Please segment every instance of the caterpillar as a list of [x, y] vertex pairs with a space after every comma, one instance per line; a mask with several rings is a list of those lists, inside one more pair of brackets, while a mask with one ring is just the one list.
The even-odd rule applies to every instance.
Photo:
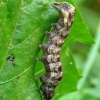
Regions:
[[37, 60], [42, 61], [44, 63], [46, 72], [43, 76], [40, 77], [40, 82], [41, 80], [42, 84], [40, 88], [43, 93], [44, 97], [45, 100], [49, 100], [54, 96], [54, 92], [57, 85], [58, 85], [62, 78], [63, 74], [62, 68], [62, 64], [60, 60], [60, 54], [61, 48], [64, 43], [65, 38], [68, 36], [69, 32], [70, 29], [74, 19], [75, 10], [74, 6], [73, 6], [67, 2], [54, 2], [56, 3], [52, 3], [52, 6], [56, 8], [58, 11], [60, 16], [58, 22], [56, 23], [51, 24], [51, 25], [53, 28], [52, 32], [50, 32], [46, 31], [45, 33], [47, 37], [46, 43], [38, 46], [41, 48], [42, 48], [43, 52], [43, 56], [41, 58], [37, 58]]

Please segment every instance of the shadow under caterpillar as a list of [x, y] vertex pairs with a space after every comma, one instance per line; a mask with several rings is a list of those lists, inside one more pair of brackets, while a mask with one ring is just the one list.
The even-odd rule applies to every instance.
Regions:
[[60, 52], [61, 48], [64, 43], [65, 38], [68, 36], [69, 32], [70, 29], [74, 19], [75, 9], [72, 5], [66, 2], [56, 2], [51, 4], [59, 11], [59, 15], [60, 15], [59, 19], [57, 23], [53, 23], [51, 26], [53, 27], [53, 31], [51, 32], [46, 32], [47, 38], [46, 43], [42, 45], [40, 45], [38, 46], [42, 48], [44, 53], [42, 57], [40, 58], [38, 58], [36, 59], [43, 62], [45, 66], [46, 72], [43, 76], [40, 77], [41, 83], [42, 81], [42, 86], [40, 88], [44, 95], [45, 100], [50, 100], [54, 95], [54, 91], [56, 87], [59, 83], [61, 80], [63, 75], [62, 66], [60, 59]]

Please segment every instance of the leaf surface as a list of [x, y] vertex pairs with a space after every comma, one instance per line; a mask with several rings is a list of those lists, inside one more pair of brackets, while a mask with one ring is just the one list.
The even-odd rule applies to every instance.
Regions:
[[[34, 99], [41, 100], [40, 92], [36, 89], [39, 87], [37, 86], [37, 82], [35, 79], [35, 69], [36, 59], [38, 55], [40, 49], [39, 49], [38, 45], [41, 44], [44, 38], [44, 33], [46, 30], [50, 30], [51, 24], [52, 23], [57, 22], [57, 21], [59, 17], [58, 11], [54, 8], [53, 8], [51, 4], [55, 0], [24, 0], [26, 1], [20, 0], [3, 0], [0, 4], [0, 22], [1, 20], [0, 27], [1, 25], [0, 34], [0, 49], [1, 47], [0, 54], [0, 100], [30, 100]], [[72, 28], [71, 29], [70, 34], [68, 37], [67, 42], [65, 41], [64, 51], [62, 48], [62, 61], [64, 66], [64, 70], [65, 76], [69, 75], [68, 77], [70, 78], [67, 82], [65, 78], [61, 81], [65, 82], [65, 80], [67, 85], [64, 87], [72, 86], [70, 85], [69, 85], [73, 78], [73, 71], [75, 74], [75, 80], [72, 81], [75, 82], [71, 85], [75, 85], [74, 86], [66, 91], [65, 91], [61, 94], [65, 94], [65, 92], [69, 92], [75, 90], [76, 88], [75, 86], [78, 79], [79, 79], [79, 75], [77, 70], [76, 69], [73, 58], [69, 54], [68, 60], [66, 63], [64, 62], [67, 57], [64, 53], [69, 51], [65, 51], [70, 42], [77, 41], [79, 41], [85, 43], [93, 43], [91, 36], [90, 36], [86, 27], [82, 20], [80, 14], [75, 15], [79, 17], [74, 20], [76, 20], [81, 19], [81, 21], [77, 21], [77, 24], [73, 24]], [[43, 70], [42, 66], [37, 64], [36, 68], [38, 69], [38, 71], [36, 70], [37, 76], [40, 74], [41, 69]], [[77, 27], [81, 26], [85, 32], [81, 31], [74, 27], [77, 25]], [[73, 69], [71, 69], [69, 64], [70, 60], [74, 64]], [[83, 40], [86, 36], [87, 34], [88, 40]], [[85, 33], [84, 37], [79, 34], [83, 34]], [[74, 3], [70, 1], [73, 5]], [[76, 32], [78, 34], [73, 34]], [[68, 70], [67, 67], [66, 67], [68, 64]], [[61, 83], [62, 85], [65, 83]], [[59, 91], [59, 86], [58, 89]]]

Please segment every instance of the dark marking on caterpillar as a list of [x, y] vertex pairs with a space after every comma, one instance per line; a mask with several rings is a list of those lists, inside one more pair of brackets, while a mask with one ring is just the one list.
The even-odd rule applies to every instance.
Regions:
[[46, 72], [43, 76], [40, 77], [40, 79], [42, 83], [41, 87], [40, 88], [43, 93], [45, 100], [49, 100], [54, 96], [54, 92], [56, 87], [59, 83], [61, 80], [63, 75], [62, 66], [60, 59], [60, 51], [66, 37], [68, 36], [69, 32], [70, 29], [74, 19], [75, 9], [72, 5], [66, 2], [56, 2], [52, 4], [59, 12], [60, 17], [59, 18], [58, 22], [57, 23], [53, 23], [51, 26], [53, 27], [53, 31], [52, 32], [48, 32], [46, 31], [45, 33], [47, 37], [46, 43], [42, 45], [39, 45], [39, 48], [40, 46], [43, 50], [43, 54], [44, 53], [43, 57], [39, 58], [36, 59], [40, 61], [42, 61], [43, 62], [45, 66]]

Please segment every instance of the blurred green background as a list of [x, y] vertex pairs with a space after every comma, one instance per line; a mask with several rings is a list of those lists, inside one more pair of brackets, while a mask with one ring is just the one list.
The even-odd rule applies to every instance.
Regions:
[[83, 77], [80, 81], [79, 79], [78, 86], [77, 84], [78, 91], [71, 93], [68, 94], [60, 98], [62, 99], [59, 100], [100, 100], [100, 0], [73, 0], [76, 2], [77, 6], [81, 13], [85, 22], [87, 25], [89, 29], [90, 33], [94, 39], [95, 40], [95, 44], [91, 45], [82, 44], [78, 42], [76, 43], [71, 44], [70, 47], [71, 51], [73, 55], [78, 69], [79, 69], [80, 73]]
[[[100, 16], [100, 0], [74, 0], [76, 3], [78, 7], [78, 8], [80, 11], [84, 20], [87, 25], [89, 29], [90, 33], [95, 40], [96, 34], [97, 36], [98, 31]], [[88, 55], [87, 55], [90, 51], [92, 45], [87, 45], [85, 44], [75, 43], [76, 44], [72, 44], [71, 47], [74, 53], [73, 53], [76, 58], [74, 59], [78, 59], [76, 61], [78, 65], [77, 66], [81, 69], [82, 69], [84, 65], [81, 63], [85, 63], [83, 62], [86, 61]], [[76, 46], [80, 47], [77, 49]]]

